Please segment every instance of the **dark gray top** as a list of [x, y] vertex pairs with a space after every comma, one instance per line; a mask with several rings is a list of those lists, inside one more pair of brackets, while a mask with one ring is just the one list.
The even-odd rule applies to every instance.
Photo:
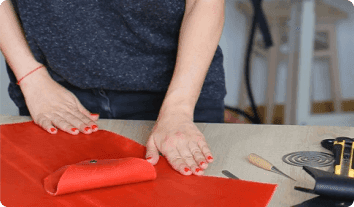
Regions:
[[[185, 0], [87, 0], [83, 1], [61, 0], [12, 0], [25, 32], [27, 40], [36, 59], [47, 67], [49, 73], [56, 82], [65, 81], [83, 89], [99, 88], [122, 91], [143, 91], [166, 92], [172, 76], [176, 59], [179, 32], [185, 9]], [[223, 99], [226, 94], [222, 52], [219, 45], [209, 70], [201, 92], [201, 97], [213, 99]], [[9, 88], [10, 96], [19, 108], [23, 106], [24, 102], [22, 93], [16, 84], [16, 78], [8, 67], [9, 76], [11, 81]]]

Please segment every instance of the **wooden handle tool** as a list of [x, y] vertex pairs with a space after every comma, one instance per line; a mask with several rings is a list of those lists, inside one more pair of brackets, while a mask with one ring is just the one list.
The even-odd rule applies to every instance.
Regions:
[[251, 153], [248, 157], [249, 162], [256, 166], [266, 170], [274, 172], [284, 176], [293, 180], [296, 181], [296, 180], [283, 173], [269, 162], [261, 157], [253, 153]]

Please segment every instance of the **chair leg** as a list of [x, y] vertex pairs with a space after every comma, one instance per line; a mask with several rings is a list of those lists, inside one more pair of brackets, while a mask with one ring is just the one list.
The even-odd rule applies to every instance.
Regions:
[[335, 26], [334, 24], [330, 24], [329, 26], [328, 24], [329, 38], [330, 42], [329, 43], [329, 48], [331, 52], [331, 56], [330, 58], [329, 65], [331, 81], [331, 90], [332, 96], [334, 100], [334, 108], [336, 113], [340, 113], [341, 111], [341, 105], [342, 95], [340, 81], [340, 72], [338, 66], [337, 48], [336, 45], [336, 33]]
[[274, 45], [270, 50], [268, 53], [268, 78], [266, 102], [266, 124], [271, 124], [272, 122], [274, 110], [274, 105], [275, 89], [276, 83], [277, 69], [279, 61], [279, 56], [280, 36], [279, 25], [276, 24], [272, 26], [271, 31], [273, 41]]
[[290, 27], [289, 40], [288, 44], [290, 49], [289, 54], [288, 66], [287, 79], [287, 87], [285, 109], [285, 114], [284, 125], [290, 125], [295, 124], [296, 100], [297, 85], [298, 73], [298, 59], [299, 55], [296, 47], [299, 43], [299, 33], [296, 28], [299, 24], [300, 18], [300, 12], [301, 3], [296, 2], [292, 7], [291, 12]]

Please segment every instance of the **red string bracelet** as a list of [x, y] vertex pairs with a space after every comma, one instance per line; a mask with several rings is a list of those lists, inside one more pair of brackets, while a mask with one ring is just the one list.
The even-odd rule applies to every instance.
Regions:
[[20, 79], [17, 83], [18, 86], [21, 80], [22, 80], [27, 76], [39, 69], [45, 66], [43, 65], [40, 66], [30, 72]]

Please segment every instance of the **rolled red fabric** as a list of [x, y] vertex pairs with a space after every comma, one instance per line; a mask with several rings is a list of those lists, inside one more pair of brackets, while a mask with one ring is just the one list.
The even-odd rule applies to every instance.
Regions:
[[129, 158], [96, 160], [88, 160], [75, 164], [62, 167], [44, 179], [44, 188], [49, 194], [55, 196], [80, 191], [92, 189], [140, 182], [152, 180], [156, 180], [156, 171], [152, 164], [140, 158], [128, 157]]

